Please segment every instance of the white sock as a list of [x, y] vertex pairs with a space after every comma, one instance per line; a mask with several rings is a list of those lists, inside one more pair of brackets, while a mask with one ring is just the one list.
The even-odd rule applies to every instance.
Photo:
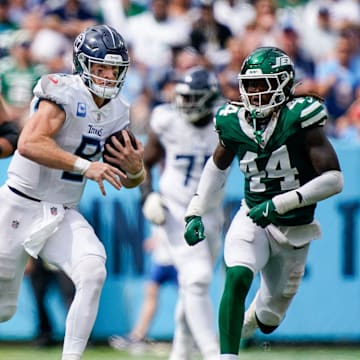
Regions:
[[62, 356], [61, 360], [80, 360], [81, 358], [81, 356], [76, 354], [66, 354], [62, 355]]
[[220, 360], [238, 360], [238, 355], [230, 354], [220, 354]]

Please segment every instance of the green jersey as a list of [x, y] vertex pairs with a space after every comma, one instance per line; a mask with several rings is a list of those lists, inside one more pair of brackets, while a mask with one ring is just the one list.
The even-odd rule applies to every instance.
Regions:
[[[276, 116], [273, 116], [262, 134], [261, 139], [254, 134], [254, 128], [245, 118], [246, 108], [229, 103], [219, 108], [215, 118], [215, 127], [219, 134], [220, 140], [224, 146], [236, 154], [240, 168], [245, 177], [244, 183], [245, 187], [244, 191], [246, 203], [250, 208], [279, 194], [298, 188], [312, 179], [317, 175], [307, 155], [304, 135], [306, 130], [312, 127], [324, 126], [327, 118], [327, 112], [321, 103], [313, 97], [298, 97], [287, 102]], [[301, 208], [295, 209], [279, 217], [279, 223], [274, 225], [298, 225], [313, 222], [316, 204]]]
[[10, 60], [9, 62], [4, 62], [0, 64], [0, 68], [1, 72], [0, 77], [0, 91], [8, 104], [20, 108], [28, 107], [29, 104], [33, 96], [33, 89], [39, 79], [44, 72], [44, 68], [39, 65], [31, 65], [25, 69], [17, 67], [15, 63]]

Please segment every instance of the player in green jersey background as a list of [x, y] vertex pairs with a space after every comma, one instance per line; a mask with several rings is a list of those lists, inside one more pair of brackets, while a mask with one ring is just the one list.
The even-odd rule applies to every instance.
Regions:
[[[230, 166], [236, 157], [245, 179], [245, 197], [232, 221], [225, 238], [224, 257], [226, 268], [226, 279], [219, 310], [220, 360], [236, 360], [239, 352], [240, 338], [250, 337], [257, 328], [267, 334], [275, 330], [282, 321], [303, 277], [306, 260], [311, 241], [321, 236], [320, 225], [314, 218], [316, 203], [340, 192], [343, 186], [343, 179], [336, 153], [325, 135], [324, 126], [327, 119], [327, 112], [320, 100], [312, 96], [294, 96], [294, 67], [288, 55], [278, 48], [263, 47], [255, 50], [244, 60], [239, 77], [241, 102], [224, 104], [217, 112], [215, 119], [215, 127], [219, 135], [219, 143], [205, 167], [196, 193], [189, 204], [186, 215], [185, 239], [192, 247], [205, 238], [206, 234], [201, 217], [211, 205], [210, 199], [223, 188]], [[245, 313], [245, 300], [254, 277], [259, 272], [261, 279], [260, 286], [249, 308]]]

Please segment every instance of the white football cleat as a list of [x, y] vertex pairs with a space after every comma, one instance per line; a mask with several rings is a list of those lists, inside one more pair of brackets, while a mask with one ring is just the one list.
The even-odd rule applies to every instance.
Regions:
[[133, 337], [129, 336], [121, 337], [123, 336], [113, 335], [108, 340], [109, 345], [114, 349], [121, 351], [128, 351], [133, 354], [140, 354], [145, 353], [147, 348], [148, 348], [149, 342], [144, 339], [137, 339]]
[[247, 339], [251, 337], [258, 328], [258, 324], [256, 319], [255, 310], [255, 306], [256, 298], [255, 298], [246, 312], [245, 311], [244, 321], [241, 334], [241, 339]]

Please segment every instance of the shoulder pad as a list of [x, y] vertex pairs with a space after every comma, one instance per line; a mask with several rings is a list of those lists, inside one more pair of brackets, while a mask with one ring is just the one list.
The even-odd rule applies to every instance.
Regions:
[[300, 97], [294, 99], [290, 101], [286, 104], [287, 108], [293, 115], [297, 120], [301, 128], [305, 128], [313, 126], [324, 126], [328, 118], [327, 110], [324, 106], [319, 100], [314, 97], [310, 96]]
[[152, 112], [150, 121], [151, 127], [156, 133], [158, 133], [162, 132], [168, 127], [170, 122], [175, 120], [174, 119], [174, 113], [175, 107], [171, 104], [162, 104], [155, 107]]
[[70, 89], [69, 87], [70, 83], [69, 79], [69, 75], [63, 74], [49, 74], [42, 76], [37, 84], [34, 89], [34, 95], [40, 99], [46, 99], [54, 102], [59, 105], [64, 105], [69, 102], [68, 98]]
[[237, 117], [237, 115], [241, 109], [241, 108], [242, 107], [237, 104], [236, 104], [229, 102], [219, 107], [216, 113], [214, 121], [215, 127], [217, 130], [219, 125], [220, 126], [222, 122], [226, 122], [227, 120], [226, 119], [230, 117], [231, 118], [235, 116]]
[[236, 145], [233, 145], [242, 137], [242, 133], [240, 127], [240, 118], [244, 113], [244, 108], [240, 104], [236, 104], [229, 102], [220, 107], [217, 111], [214, 120], [214, 124], [215, 130], [218, 134], [220, 143], [227, 148], [231, 148], [235, 152]]

